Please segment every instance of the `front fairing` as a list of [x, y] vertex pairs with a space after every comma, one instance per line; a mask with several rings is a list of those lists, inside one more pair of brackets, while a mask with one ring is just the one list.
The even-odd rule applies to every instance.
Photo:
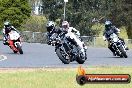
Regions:
[[12, 31], [8, 33], [10, 41], [11, 40], [18, 40], [20, 38], [20, 34], [15, 31]]
[[119, 41], [119, 40], [118, 36], [114, 33], [110, 35], [110, 40], [115, 43]]

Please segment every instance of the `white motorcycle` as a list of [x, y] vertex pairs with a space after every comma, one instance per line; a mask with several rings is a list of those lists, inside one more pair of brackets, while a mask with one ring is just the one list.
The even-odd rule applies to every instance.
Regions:
[[116, 55], [118, 56], [127, 58], [128, 57], [126, 53], [126, 50], [124, 45], [117, 35], [114, 33], [113, 32], [110, 36], [110, 44], [115, 51]]
[[76, 61], [80, 64], [82, 64], [86, 61], [87, 57], [86, 50], [85, 48], [83, 53], [80, 48], [76, 46], [74, 42], [70, 40], [68, 40], [70, 39], [66, 37], [64, 32], [63, 32], [59, 34], [57, 38], [53, 35], [51, 37], [51, 45], [54, 45], [55, 47], [55, 51], [60, 60], [65, 64], [69, 64], [71, 62]]
[[22, 45], [21, 41], [21, 37], [19, 33], [15, 31], [11, 30], [8, 34], [8, 46], [12, 49], [14, 53], [18, 53], [23, 54]]

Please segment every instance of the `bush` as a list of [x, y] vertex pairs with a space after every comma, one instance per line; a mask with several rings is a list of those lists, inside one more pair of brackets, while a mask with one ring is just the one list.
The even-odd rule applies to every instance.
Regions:
[[45, 24], [46, 26], [46, 21], [47, 21], [45, 17], [43, 16], [39, 16], [33, 15], [35, 16], [31, 16], [30, 19], [29, 19], [25, 22], [26, 23], [21, 26], [21, 30], [26, 31], [40, 32], [45, 32], [46, 31]]
[[95, 23], [97, 24], [94, 24], [91, 28], [93, 32], [97, 32], [94, 34], [97, 36], [102, 36], [103, 34], [104, 29], [104, 25], [99, 23]]

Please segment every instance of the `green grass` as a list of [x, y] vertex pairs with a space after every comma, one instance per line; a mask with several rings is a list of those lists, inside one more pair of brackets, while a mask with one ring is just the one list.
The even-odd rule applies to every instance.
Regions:
[[[8, 69], [4, 70], [0, 70], [0, 88], [132, 88], [132, 83], [126, 84], [86, 84], [83, 86], [78, 85], [76, 82], [76, 77], [75, 79], [77, 72], [77, 68], [55, 68], [57, 69], [49, 68], [42, 68], [38, 69], [24, 69], [26, 70], [20, 69], [14, 69], [12, 70]], [[132, 67], [88, 67], [84, 69], [86, 69], [86, 73], [91, 74], [109, 74], [107, 73], [116, 74], [130, 74], [132, 77]]]

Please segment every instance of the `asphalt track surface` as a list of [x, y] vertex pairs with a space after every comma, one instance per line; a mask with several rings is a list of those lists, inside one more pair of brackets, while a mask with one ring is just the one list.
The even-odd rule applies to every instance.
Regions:
[[[23, 43], [23, 47], [24, 54], [22, 55], [18, 54], [14, 54], [11, 49], [7, 46], [3, 45], [1, 41], [0, 44], [0, 55], [3, 55], [7, 57], [8, 58], [1, 60], [0, 58], [0, 68], [23, 68], [42, 67], [77, 67], [80, 65], [75, 61], [67, 65], [62, 63], [58, 58], [54, 51], [54, 48], [55, 47], [44, 44], [34, 43]], [[88, 59], [86, 61], [83, 65], [84, 66], [132, 66], [132, 50], [130, 50], [127, 52], [128, 56], [128, 58], [121, 58], [113, 56], [111, 52], [106, 48], [102, 48], [88, 47], [87, 54]]]

